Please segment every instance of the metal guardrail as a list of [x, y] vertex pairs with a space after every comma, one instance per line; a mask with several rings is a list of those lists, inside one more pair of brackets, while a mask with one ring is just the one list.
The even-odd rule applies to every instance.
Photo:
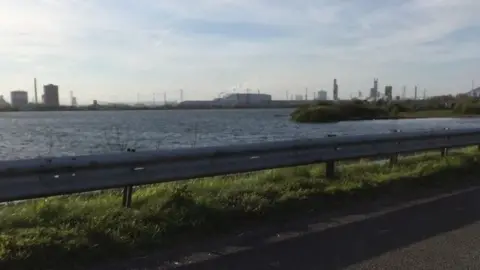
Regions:
[[0, 161], [0, 202], [4, 202], [117, 188], [124, 188], [123, 205], [130, 206], [134, 186], [151, 184], [204, 177], [318, 163], [326, 163], [326, 176], [330, 178], [335, 176], [335, 161], [361, 158], [390, 156], [390, 162], [395, 163], [399, 154], [438, 149], [446, 156], [448, 148], [480, 145], [480, 129], [464, 129], [460, 130], [447, 130], [415, 132], [399, 132], [386, 134], [333, 137], [289, 141], [215, 147], [137, 152], [69, 157], [41, 158], [26, 160]]

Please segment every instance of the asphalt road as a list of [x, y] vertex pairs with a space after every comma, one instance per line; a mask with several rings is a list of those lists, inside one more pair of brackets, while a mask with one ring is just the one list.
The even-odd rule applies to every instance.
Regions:
[[161, 269], [193, 270], [214, 269], [242, 270], [269, 269], [300, 269], [304, 270], [311, 269], [423, 269], [480, 269], [480, 188], [472, 187], [455, 193], [437, 195], [433, 197], [409, 202], [375, 211], [365, 212], [351, 211], [341, 216], [314, 218], [288, 225], [275, 232], [238, 236], [235, 241], [223, 243], [222, 247], [204, 247], [181, 259], [165, 261], [152, 255], [146, 258], [116, 266], [115, 269], [142, 269], [146, 270]]

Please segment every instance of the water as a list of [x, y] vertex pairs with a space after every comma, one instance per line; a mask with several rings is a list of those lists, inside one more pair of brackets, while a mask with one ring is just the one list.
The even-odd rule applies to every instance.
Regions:
[[353, 134], [384, 133], [394, 129], [406, 131], [447, 128], [464, 128], [480, 126], [480, 119], [471, 118], [457, 119], [386, 120], [347, 122], [324, 124], [296, 124], [288, 120], [291, 109], [260, 109], [256, 110], [198, 110], [176, 111], [142, 111], [34, 112], [0, 113], [0, 126], [2, 131], [0, 136], [0, 159], [14, 159], [44, 156], [74, 155], [120, 151], [128, 146], [138, 150], [232, 144], [282, 140], [301, 138], [321, 137], [333, 133], [340, 135]]

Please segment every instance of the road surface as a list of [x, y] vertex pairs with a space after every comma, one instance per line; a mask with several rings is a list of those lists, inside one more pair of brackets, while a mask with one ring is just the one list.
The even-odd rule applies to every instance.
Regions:
[[278, 269], [282, 270], [293, 269], [311, 270], [326, 269], [410, 269], [434, 270], [451, 269], [480, 269], [480, 187], [470, 187], [463, 190], [407, 202], [386, 208], [372, 208], [367, 213], [354, 210], [330, 217], [312, 218], [286, 225], [279, 230], [247, 233], [238, 236], [233, 240], [224, 242], [221, 246], [196, 248], [188, 257], [167, 260], [160, 255], [151, 255], [147, 257], [115, 265], [114, 269], [145, 270], [169, 269], [186, 270], [222, 269], [235, 270]]

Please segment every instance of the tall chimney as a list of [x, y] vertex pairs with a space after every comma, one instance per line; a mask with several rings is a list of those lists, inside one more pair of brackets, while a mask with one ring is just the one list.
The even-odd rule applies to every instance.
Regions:
[[38, 100], [37, 89], [37, 82], [35, 77], [34, 80], [34, 86], [35, 100], [35, 104], [38, 104]]

